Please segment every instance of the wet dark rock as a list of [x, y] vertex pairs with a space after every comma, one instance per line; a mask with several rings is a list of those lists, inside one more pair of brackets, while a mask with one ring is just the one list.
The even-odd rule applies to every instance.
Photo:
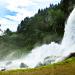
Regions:
[[45, 58], [43, 62], [44, 65], [47, 65], [52, 63], [56, 61], [53, 59], [57, 57], [53, 57], [49, 56]]
[[45, 66], [43, 63], [39, 62], [36, 66], [35, 68], [37, 68], [41, 66]]
[[26, 64], [22, 63], [20, 64], [20, 68], [28, 68], [28, 66]]
[[5, 71], [6, 69], [7, 68], [2, 68], [1, 71]]
[[7, 66], [11, 64], [13, 63], [10, 61], [6, 63], [6, 67]]
[[71, 53], [67, 58], [67, 59], [73, 57], [75, 57], [75, 53]]
[[44, 61], [42, 63], [40, 62], [37, 64], [35, 68], [42, 66], [47, 66], [45, 65], [51, 64], [56, 61], [53, 59], [57, 57], [46, 56], [48, 57], [44, 58]]

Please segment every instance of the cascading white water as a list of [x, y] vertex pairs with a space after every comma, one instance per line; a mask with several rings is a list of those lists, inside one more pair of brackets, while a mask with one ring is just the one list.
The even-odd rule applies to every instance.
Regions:
[[72, 52], [75, 52], [75, 7], [74, 9], [70, 15], [68, 19], [66, 24], [65, 25], [65, 31], [63, 39], [61, 44], [56, 44], [58, 43], [52, 42], [53, 43], [46, 45], [48, 44], [43, 45], [40, 47], [35, 48], [31, 51], [32, 52], [27, 55], [27, 56], [20, 59], [19, 59], [12, 61], [10, 61], [12, 62], [8, 64], [10, 65], [6, 65], [6, 64], [9, 60], [2, 62], [0, 62], [0, 66], [2, 67], [2, 64], [5, 68], [6, 66], [6, 69], [12, 69], [19, 68], [21, 62], [25, 63], [26, 64], [30, 67], [35, 67], [39, 62], [43, 62], [46, 57], [51, 56], [49, 57], [53, 58], [54, 62], [57, 62], [62, 60], [66, 57]]
[[64, 55], [68, 56], [66, 55], [72, 52], [75, 52], [75, 7], [74, 9], [71, 13], [68, 19], [66, 24], [65, 25], [65, 33], [60, 47], [63, 52], [64, 53], [66, 53]]

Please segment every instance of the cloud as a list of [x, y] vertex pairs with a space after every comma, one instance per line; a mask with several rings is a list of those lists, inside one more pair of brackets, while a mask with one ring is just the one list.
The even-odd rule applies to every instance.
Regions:
[[21, 20], [28, 16], [30, 17], [34, 15], [36, 12], [37, 14], [38, 9], [42, 9], [46, 7], [49, 7], [49, 4], [52, 3], [56, 4], [58, 1], [61, 1], [59, 0], [0, 0], [0, 24], [2, 24], [1, 28], [4, 30], [7, 28], [9, 28], [13, 31], [16, 31], [17, 27]]
[[9, 21], [8, 19], [4, 18], [0, 18], [0, 23], [1, 25], [2, 23], [1, 28], [3, 31], [7, 29], [8, 28], [13, 31], [16, 31], [18, 25], [17, 22], [13, 21]]

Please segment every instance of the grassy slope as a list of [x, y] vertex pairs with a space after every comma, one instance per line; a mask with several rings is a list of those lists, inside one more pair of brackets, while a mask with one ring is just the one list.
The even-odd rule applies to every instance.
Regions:
[[[10, 60], [12, 57], [12, 59], [17, 58], [19, 58], [24, 55], [25, 57], [26, 53], [27, 55], [29, 51], [30, 53], [29, 48], [25, 47], [24, 40], [22, 41], [19, 36], [19, 39], [17, 33], [12, 33], [12, 35], [8, 35], [0, 36], [0, 60], [7, 59], [9, 58], [7, 58], [9, 55]], [[19, 40], [20, 38], [20, 42]], [[22, 36], [21, 35], [21, 37], [22, 37]], [[12, 53], [13, 53], [13, 54], [12, 55]]]
[[25, 70], [26, 69], [20, 70], [22, 69], [18, 70], [4, 71], [0, 72], [0, 75], [75, 75], [75, 58], [71, 58], [69, 59], [64, 61], [56, 64], [46, 66], [38, 68], [32, 69], [27, 69]]

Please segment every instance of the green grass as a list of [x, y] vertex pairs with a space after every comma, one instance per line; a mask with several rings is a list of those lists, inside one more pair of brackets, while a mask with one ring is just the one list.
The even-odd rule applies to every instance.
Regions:
[[62, 62], [61, 62], [51, 65], [41, 67], [32, 69], [20, 69], [7, 71], [0, 71], [0, 75], [75, 75], [75, 58], [73, 57], [74, 58], [70, 58]]

